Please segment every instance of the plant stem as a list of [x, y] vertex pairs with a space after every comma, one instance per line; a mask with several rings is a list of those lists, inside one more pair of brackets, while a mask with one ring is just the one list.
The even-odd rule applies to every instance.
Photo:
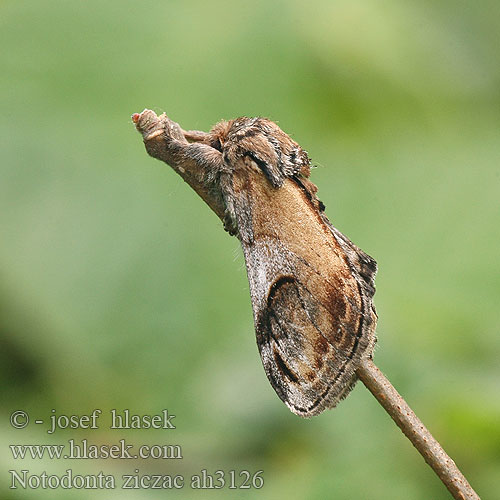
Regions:
[[370, 358], [362, 361], [357, 373], [360, 379], [395, 422], [438, 476], [456, 500], [477, 500], [479, 497], [455, 464], [415, 414], [402, 397], [378, 368]]

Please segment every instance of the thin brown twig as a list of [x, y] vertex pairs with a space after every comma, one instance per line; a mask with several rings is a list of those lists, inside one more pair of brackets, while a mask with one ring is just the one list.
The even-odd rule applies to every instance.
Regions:
[[401, 396], [371, 359], [365, 359], [357, 370], [358, 377], [370, 391], [407, 437], [429, 465], [439, 477], [456, 500], [477, 500], [479, 497], [458, 468], [455, 463], [446, 453], [439, 443], [431, 434]]

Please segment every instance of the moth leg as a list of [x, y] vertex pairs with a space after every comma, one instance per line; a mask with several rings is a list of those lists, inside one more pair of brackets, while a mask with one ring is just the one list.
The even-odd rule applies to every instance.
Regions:
[[195, 130], [190, 130], [186, 131], [182, 130], [185, 139], [190, 142], [204, 143], [207, 144], [210, 142], [212, 136], [209, 133], [201, 131]]
[[238, 227], [235, 207], [234, 204], [234, 197], [232, 185], [232, 177], [227, 171], [223, 170], [219, 178], [220, 184], [225, 206], [224, 221], [224, 228], [229, 234], [233, 236], [238, 234]]

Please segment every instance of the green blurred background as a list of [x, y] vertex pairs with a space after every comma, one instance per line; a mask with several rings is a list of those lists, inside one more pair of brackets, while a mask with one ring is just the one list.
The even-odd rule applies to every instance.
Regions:
[[[246, 274], [238, 241], [223, 231], [219, 220], [171, 169], [148, 157], [129, 116], [147, 107], [166, 113], [186, 128], [207, 130], [216, 120], [259, 114], [275, 120], [307, 150], [317, 167], [312, 174], [331, 221], [380, 263], [375, 300], [379, 315], [377, 363], [458, 464], [483, 499], [496, 496], [500, 466], [500, 258], [500, 4], [496, 1], [273, 1], [1, 1], [0, 6], [0, 322], [2, 498], [171, 498], [447, 499], [449, 494], [361, 383], [339, 407], [307, 421], [292, 415], [275, 395], [264, 374], [256, 347]], [[265, 470], [262, 490], [147, 491], [8, 490], [11, 469], [61, 474], [69, 467], [77, 474], [97, 473], [122, 474], [184, 474], [187, 478], [203, 469]], [[100, 461], [12, 460], [8, 444], [63, 443], [72, 437], [98, 444], [119, 442], [181, 444], [184, 460]], [[128, 408], [136, 414], [152, 414], [167, 408], [176, 415], [176, 431], [111, 431], [104, 415], [99, 430], [60, 431], [51, 436], [35, 424], [16, 431], [7, 422], [12, 411], [24, 408], [34, 418], [48, 419], [53, 408], [60, 414], [88, 414], [94, 409]]]

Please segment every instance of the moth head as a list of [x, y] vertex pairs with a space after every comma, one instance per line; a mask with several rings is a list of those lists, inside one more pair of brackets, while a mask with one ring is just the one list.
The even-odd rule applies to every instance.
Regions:
[[221, 121], [212, 127], [210, 134], [210, 138], [209, 145], [214, 148], [222, 152], [223, 152], [224, 146], [227, 140], [228, 135], [231, 128], [232, 121]]
[[221, 146], [225, 163], [234, 167], [241, 158], [249, 158], [255, 165], [268, 179], [273, 186], [277, 188], [283, 184], [285, 178], [297, 176], [308, 177], [310, 173], [310, 161], [306, 152], [275, 123], [265, 118], [252, 118], [242, 117], [229, 122], [222, 122], [216, 125], [211, 132]]

